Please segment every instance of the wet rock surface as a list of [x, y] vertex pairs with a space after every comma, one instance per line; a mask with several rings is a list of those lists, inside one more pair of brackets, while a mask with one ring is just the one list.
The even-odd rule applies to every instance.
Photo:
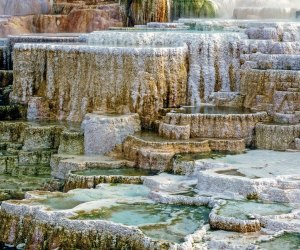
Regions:
[[[138, 25], [130, 31], [125, 29], [87, 34], [50, 34], [16, 36], [0, 41], [0, 106], [22, 105], [25, 110], [22, 121], [3, 121], [5, 116], [0, 116], [0, 180], [0, 242], [6, 242], [6, 247], [32, 249], [66, 248], [91, 249], [170, 249], [174, 250], [211, 249], [257, 249], [285, 245], [296, 250], [299, 245], [300, 220], [299, 137], [299, 88], [298, 84], [300, 25], [295, 22], [181, 19], [178, 23]], [[66, 28], [65, 18], [77, 19], [73, 27], [83, 32], [103, 27], [108, 16], [117, 21], [115, 12], [117, 4], [99, 1], [67, 2], [59, 1], [51, 7], [56, 16], [23, 17], [24, 25], [32, 19], [42, 22], [49, 21], [49, 31], [57, 32], [54, 25]], [[93, 14], [102, 16], [96, 26], [91, 19]], [[78, 121], [78, 124], [61, 122], [65, 120]], [[285, 152], [253, 149], [257, 147]], [[41, 121], [25, 121], [26, 118]], [[86, 18], [82, 23], [81, 14]]]

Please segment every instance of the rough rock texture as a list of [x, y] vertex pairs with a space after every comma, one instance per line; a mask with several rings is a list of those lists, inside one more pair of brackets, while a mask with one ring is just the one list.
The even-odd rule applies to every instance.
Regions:
[[60, 142], [58, 150], [59, 155], [60, 154], [71, 154], [79, 155], [84, 154], [84, 136], [82, 132], [74, 131], [66, 131], [68, 130], [61, 132]]
[[[102, 30], [107, 29], [110, 27], [120, 27], [122, 24], [118, 4], [110, 4], [106, 5], [96, 5], [92, 7], [77, 6], [67, 13], [45, 14], [33, 15], [41, 11], [37, 7], [29, 10], [34, 13], [30, 15], [22, 16], [14, 16], [0, 17], [0, 37], [6, 37], [9, 35], [15, 35], [29, 33], [50, 33], [73, 32], [91, 32], [97, 30]], [[24, 3], [24, 0], [16, 0], [10, 1], [11, 3], [18, 1]], [[28, 2], [38, 2], [38, 0], [25, 0]], [[39, 0], [42, 1], [48, 1], [44, 0]]]
[[121, 113], [139, 113], [143, 126], [149, 126], [158, 114], [158, 110], [164, 106], [175, 106], [185, 102], [187, 74], [187, 47], [161, 48], [109, 48], [80, 45], [75, 45], [27, 44], [19, 44], [15, 46], [14, 57], [15, 64], [14, 79], [14, 86], [12, 96], [13, 101], [27, 103], [31, 96], [39, 96], [44, 98], [50, 109], [50, 118], [64, 120], [81, 121], [84, 115], [89, 112], [99, 110], [106, 112], [113, 111]]
[[295, 55], [300, 54], [300, 50], [299, 52], [300, 46], [299, 41], [287, 42], [280, 42], [272, 40], [244, 40], [240, 43], [241, 53], [247, 55], [255, 53], [270, 54], [268, 55], [279, 54], [286, 54]]
[[[35, 128], [28, 122], [15, 122], [0, 122], [0, 201], [8, 199], [19, 199], [23, 198], [26, 191], [36, 189], [41, 189], [46, 190], [56, 188], [50, 182], [51, 175], [50, 174], [51, 169], [49, 164], [52, 154], [57, 152], [57, 149], [51, 148], [55, 146], [52, 142], [54, 139], [49, 132], [50, 128], [48, 127], [39, 127], [40, 132], [38, 134], [35, 126]], [[24, 143], [26, 143], [26, 148], [23, 150]]]
[[50, 164], [52, 171], [52, 176], [59, 179], [65, 179], [70, 172], [70, 171], [83, 170], [90, 168], [114, 168], [126, 166], [133, 167], [134, 165], [133, 163], [125, 160], [116, 160], [110, 157], [102, 156], [81, 156], [61, 154], [52, 155]]
[[14, 175], [19, 175], [19, 173], [34, 174], [34, 169], [39, 168], [39, 163], [41, 168], [48, 164], [48, 170], [49, 168], [50, 159], [53, 153], [56, 153], [60, 142], [60, 135], [65, 128], [62, 126], [39, 126], [24, 122], [0, 122], [0, 129], [1, 133], [0, 140], [0, 148], [4, 153], [1, 154], [1, 168], [5, 170], [5, 172], [9, 174], [18, 173]]
[[193, 153], [210, 152], [209, 142], [207, 140], [203, 141], [180, 140], [176, 141], [164, 141], [148, 140], [145, 138], [134, 136], [130, 136], [123, 142], [123, 152], [126, 159], [133, 161], [141, 168], [148, 169], [152, 169], [165, 171], [171, 169], [171, 160], [176, 153]]
[[218, 114], [188, 114], [172, 113], [168, 113], [165, 118], [165, 122], [172, 125], [190, 125], [190, 133], [191, 138], [209, 138], [232, 139], [245, 139], [247, 145], [250, 145], [252, 143], [255, 125], [259, 122], [267, 119], [267, 115], [264, 111], [260, 113], [248, 114], [230, 114], [226, 115]]
[[244, 152], [246, 148], [246, 144], [244, 139], [208, 139], [209, 143], [209, 145], [212, 151], [228, 152], [235, 153], [240, 153]]
[[209, 223], [212, 229], [216, 229], [230, 231], [234, 231], [243, 233], [254, 232], [260, 231], [261, 229], [260, 221], [256, 219], [254, 220], [246, 220], [238, 219], [230, 217], [226, 217], [218, 214], [218, 207], [215, 207], [212, 211], [209, 216]]
[[240, 74], [238, 69], [240, 68], [240, 57], [239, 42], [248, 37], [242, 33], [192, 33], [178, 32], [175, 37], [173, 32], [117, 32], [113, 32], [96, 32], [89, 35], [88, 40], [90, 45], [117, 46], [132, 46], [136, 47], [143, 46], [181, 46], [186, 43], [188, 47], [188, 61], [189, 65], [188, 80], [188, 90], [185, 103], [194, 106], [199, 106], [203, 103], [208, 101], [210, 96], [214, 93], [219, 91], [224, 92], [235, 92], [240, 90]]
[[285, 125], [265, 124], [257, 124], [255, 128], [255, 135], [256, 147], [261, 149], [282, 150], [292, 149], [295, 148], [295, 139], [299, 137], [300, 137], [300, 124], [296, 125]]
[[52, 126], [34, 127], [35, 126], [25, 129], [24, 134], [24, 144], [23, 149], [25, 150], [48, 149], [58, 149], [60, 141], [60, 135], [63, 131], [63, 127], [59, 126]]
[[177, 125], [173, 125], [161, 122], [159, 126], [159, 135], [166, 138], [171, 139], [189, 139], [190, 137], [190, 125], [180, 125], [182, 126]]
[[68, 192], [70, 190], [80, 188], [93, 188], [102, 183], [113, 183], [132, 184], [142, 184], [144, 179], [140, 176], [123, 176], [119, 175], [101, 176], [82, 176], [74, 174], [69, 174], [65, 182], [64, 189], [65, 192]]
[[29, 127], [29, 126], [27, 123], [23, 122], [2, 122], [4, 121], [0, 122], [0, 141], [10, 141], [16, 143], [23, 143], [24, 139], [24, 135], [25, 129]]
[[242, 57], [242, 58], [249, 61], [255, 62], [255, 68], [257, 69], [266, 70], [270, 69], [279, 70], [299, 70], [300, 68], [300, 62], [299, 64], [300, 55], [280, 54], [271, 54], [254, 53], [256, 54], [246, 55]]
[[41, 15], [33, 17], [33, 32], [44, 33], [53, 33], [66, 32], [83, 33], [90, 32], [100, 30], [105, 30], [111, 27], [120, 27], [121, 25], [119, 13], [119, 7], [116, 5], [107, 5], [109, 6], [100, 7], [96, 9], [76, 9], [72, 11], [67, 15]]
[[243, 70], [241, 73], [241, 93], [245, 95], [244, 107], [251, 107], [258, 110], [265, 110], [271, 113], [279, 112], [284, 113], [293, 112], [296, 110], [300, 110], [300, 97], [299, 86], [300, 72], [291, 70], [290, 71], [284, 70]]
[[144, 236], [140, 230], [124, 226], [103, 221], [79, 221], [66, 219], [54, 214], [36, 210], [29, 207], [23, 207], [24, 211], [20, 214], [22, 207], [16, 206], [14, 211], [10, 211], [13, 205], [3, 205], [0, 214], [0, 241], [16, 245], [26, 242], [25, 249], [45, 249], [62, 248], [85, 249], [90, 249], [94, 248], [101, 249], [120, 249], [129, 248], [135, 250], [158, 249], [169, 249], [168, 243], [158, 243]]
[[109, 115], [87, 114], [84, 119], [82, 125], [84, 132], [84, 148], [86, 154], [104, 154], [108, 153], [113, 150], [116, 146], [121, 145], [128, 135], [132, 135], [136, 132], [141, 130], [140, 120], [138, 114], [118, 115], [115, 114]]

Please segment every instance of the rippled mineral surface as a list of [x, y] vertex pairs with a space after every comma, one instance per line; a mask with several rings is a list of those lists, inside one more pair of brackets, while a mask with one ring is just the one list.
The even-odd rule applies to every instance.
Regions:
[[0, 249], [30, 249], [195, 250], [235, 249], [300, 250], [300, 4], [293, 0], [93, 0], [0, 0]]

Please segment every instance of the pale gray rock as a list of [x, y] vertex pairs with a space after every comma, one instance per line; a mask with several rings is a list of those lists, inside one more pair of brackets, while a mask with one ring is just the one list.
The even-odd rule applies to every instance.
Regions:
[[160, 123], [159, 130], [159, 135], [166, 138], [171, 139], [182, 139], [186, 140], [190, 138], [190, 125], [175, 125], [163, 123]]
[[86, 154], [104, 154], [108, 153], [114, 149], [118, 145], [122, 144], [125, 139], [130, 135], [141, 130], [140, 120], [138, 114], [118, 115], [107, 115], [91, 114], [87, 114], [84, 120], [82, 125], [84, 132], [84, 146]]

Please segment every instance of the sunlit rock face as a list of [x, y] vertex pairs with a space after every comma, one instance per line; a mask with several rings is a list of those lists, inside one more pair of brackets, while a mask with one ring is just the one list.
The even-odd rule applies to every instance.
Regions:
[[16, 35], [30, 33], [48, 33], [71, 32], [76, 32], [74, 33], [83, 32], [91, 32], [97, 30], [103, 30], [113, 26], [114, 27], [120, 27], [122, 24], [120, 20], [119, 9], [118, 5], [113, 5], [106, 8], [92, 9], [76, 9], [67, 15], [41, 15], [19, 16], [15, 16], [3, 18], [0, 18], [0, 37], [6, 37], [9, 35]]
[[186, 103], [190, 105], [199, 106], [201, 102], [207, 102], [212, 94], [219, 91], [226, 92], [234, 91], [239, 91], [240, 87], [240, 77], [238, 69], [240, 68], [240, 57], [239, 42], [247, 37], [245, 34], [233, 33], [194, 33], [176, 32], [176, 36], [171, 32], [136, 32], [132, 33], [120, 32], [95, 32], [90, 35], [88, 40], [90, 45], [117, 46], [170, 46], [187, 44], [188, 48], [188, 62], [189, 66], [188, 83], [188, 91]]
[[21, 16], [37, 14], [45, 14], [50, 12], [50, 5], [48, 0], [25, 0], [27, 1], [21, 0], [0, 0], [0, 15], [12, 15]]
[[250, 145], [252, 140], [253, 140], [253, 136], [255, 124], [266, 119], [268, 115], [264, 112], [253, 114], [229, 114], [225, 115], [213, 114], [189, 114], [191, 115], [170, 113], [165, 117], [165, 122], [172, 125], [190, 125], [190, 138], [228, 138], [241, 138], [245, 139], [247, 145]]
[[300, 98], [298, 89], [299, 85], [298, 83], [300, 75], [298, 71], [278, 70], [243, 70], [241, 73], [241, 93], [246, 95], [244, 106], [251, 107], [260, 110], [266, 110], [272, 113], [277, 112], [282, 113], [286, 113], [293, 112], [300, 109]]
[[86, 154], [103, 154], [108, 153], [114, 149], [117, 145], [121, 145], [128, 135], [131, 135], [141, 130], [140, 122], [138, 114], [116, 115], [109, 115], [87, 114], [84, 120], [82, 125], [84, 132], [84, 146]]
[[116, 27], [121, 26], [119, 11], [119, 6], [115, 5], [110, 6], [100, 7], [96, 9], [75, 9], [67, 15], [40, 15], [33, 18], [34, 26], [36, 32], [56, 33], [61, 32], [82, 32], [82, 33], [108, 29], [110, 27]]
[[106, 48], [99, 46], [63, 45], [39, 44], [15, 45], [14, 59], [15, 63], [15, 81], [12, 96], [13, 101], [27, 103], [31, 96], [42, 96], [49, 107], [49, 118], [62, 120], [81, 121], [86, 112], [97, 111], [112, 111], [120, 113], [132, 112], [140, 114], [143, 125], [148, 127], [158, 114], [158, 110], [166, 106], [177, 106], [186, 101], [187, 73], [188, 69], [187, 58], [187, 46], [163, 48]]
[[300, 138], [300, 126], [299, 124], [295, 125], [265, 124], [260, 124], [256, 125], [256, 144], [257, 148], [263, 149], [280, 150], [285, 150], [293, 148], [297, 148], [296, 142], [296, 138]]
[[30, 1], [16, 0], [10, 1], [0, 0], [0, 15], [11, 15], [0, 18], [0, 37], [7, 37], [8, 35], [12, 35], [28, 33], [48, 33], [71, 32], [91, 32], [97, 30], [107, 29], [110, 27], [118, 27], [122, 25], [119, 5], [114, 0], [105, 2], [99, 1], [72, 2], [68, 1], [54, 1], [50, 6], [51, 0], [48, 4], [48, 0], [28, 0]]

